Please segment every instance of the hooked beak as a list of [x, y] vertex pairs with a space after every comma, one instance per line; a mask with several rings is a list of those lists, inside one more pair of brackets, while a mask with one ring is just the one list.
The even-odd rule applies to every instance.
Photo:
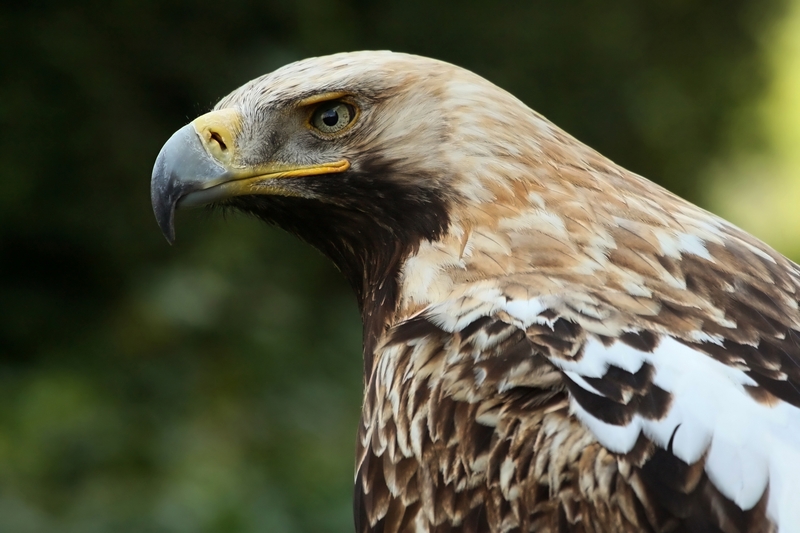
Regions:
[[241, 131], [242, 119], [241, 113], [234, 109], [223, 109], [203, 115], [175, 132], [163, 146], [156, 160], [151, 181], [151, 202], [158, 225], [170, 245], [175, 241], [174, 216], [176, 208], [200, 206], [235, 196], [259, 194], [280, 194], [284, 191], [271, 182], [277, 179], [344, 172], [351, 166], [347, 160], [304, 166], [290, 165], [272, 162], [254, 166], [240, 166], [236, 164], [236, 140]]

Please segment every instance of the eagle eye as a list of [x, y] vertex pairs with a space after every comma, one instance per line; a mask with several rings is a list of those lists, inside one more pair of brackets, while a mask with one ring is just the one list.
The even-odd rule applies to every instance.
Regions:
[[330, 102], [325, 102], [315, 109], [311, 117], [310, 124], [316, 129], [325, 134], [335, 134], [347, 127], [356, 118], [356, 110], [354, 106], [348, 103], [340, 101], [334, 101]]

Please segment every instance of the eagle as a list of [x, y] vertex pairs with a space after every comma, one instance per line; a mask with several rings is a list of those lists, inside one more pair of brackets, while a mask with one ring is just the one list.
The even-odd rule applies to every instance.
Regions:
[[441, 61], [400, 53], [367, 51], [304, 59], [248, 82], [170, 137], [157, 157], [151, 181], [151, 199], [157, 222], [170, 243], [174, 238], [174, 209], [211, 204], [249, 213], [298, 236], [332, 260], [355, 291], [363, 323], [363, 409], [357, 433], [354, 509], [356, 533], [467, 533], [800, 532], [800, 267], [753, 236], [620, 166], [569, 135], [507, 92], [472, 72]]

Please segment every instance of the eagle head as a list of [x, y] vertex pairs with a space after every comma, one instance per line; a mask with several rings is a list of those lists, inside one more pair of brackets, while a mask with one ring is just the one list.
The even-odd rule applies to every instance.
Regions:
[[233, 206], [281, 226], [321, 249], [346, 270], [356, 258], [349, 255], [368, 255], [372, 247], [386, 248], [387, 241], [401, 246], [419, 238], [433, 239], [447, 224], [447, 205], [455, 200], [453, 152], [456, 110], [448, 104], [447, 85], [467, 76], [478, 77], [447, 64], [415, 56], [386, 52], [362, 52], [307, 59], [290, 65], [249, 82], [221, 100], [213, 110], [180, 129], [167, 141], [158, 157], [152, 177], [152, 203], [160, 228], [171, 243], [174, 239], [174, 209], [213, 203]]
[[209, 204], [228, 206], [252, 214], [297, 235], [330, 257], [351, 283], [363, 309], [395, 302], [395, 282], [404, 261], [423, 243], [433, 242], [445, 235], [456, 216], [473, 222], [492, 210], [528, 201], [527, 192], [536, 184], [531, 165], [549, 165], [540, 140], [572, 139], [506, 92], [469, 71], [441, 61], [393, 52], [360, 52], [305, 59], [248, 82], [224, 98], [212, 110], [180, 129], [166, 142], [157, 159], [152, 177], [151, 196], [156, 218], [168, 241], [174, 241], [174, 209]]

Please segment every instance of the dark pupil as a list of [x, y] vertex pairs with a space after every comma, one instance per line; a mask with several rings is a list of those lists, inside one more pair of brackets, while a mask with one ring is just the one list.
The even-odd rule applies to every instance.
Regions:
[[339, 119], [339, 115], [335, 108], [323, 112], [322, 116], [322, 120], [324, 124], [330, 127], [334, 126], [338, 123]]

